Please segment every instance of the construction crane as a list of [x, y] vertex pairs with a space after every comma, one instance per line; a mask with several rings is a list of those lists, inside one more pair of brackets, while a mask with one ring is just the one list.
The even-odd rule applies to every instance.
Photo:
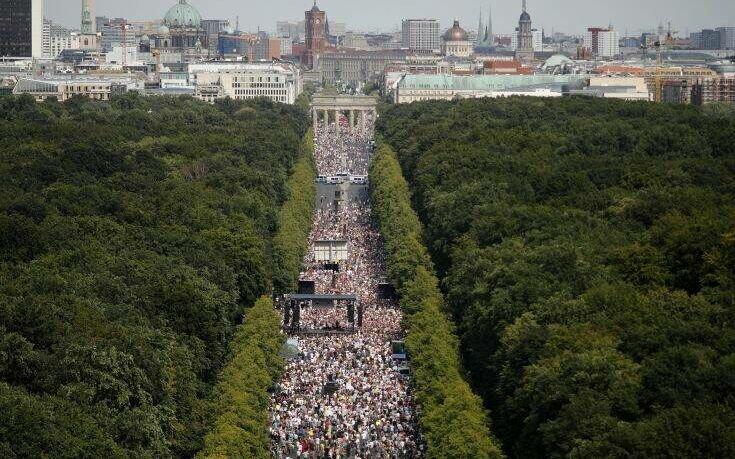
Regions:
[[678, 34], [678, 30], [672, 30], [671, 21], [667, 21], [667, 31], [666, 38], [665, 42], [667, 46], [673, 46], [675, 43], [675, 39], [674, 37]]
[[[662, 102], [663, 98], [663, 50], [664, 46], [659, 39], [652, 43], [656, 53], [656, 67], [654, 75], [653, 90], [653, 98], [654, 102]], [[650, 47], [645, 41], [641, 46], [645, 54]]]
[[127, 61], [127, 27], [126, 20], [122, 18], [120, 26], [121, 27], [122, 47], [122, 66], [124, 72]]
[[663, 66], [662, 49], [663, 47], [660, 41], [656, 41], [654, 44], [656, 51], [656, 71], [654, 81], [654, 102], [660, 103], [663, 99], [663, 81], [662, 72]]

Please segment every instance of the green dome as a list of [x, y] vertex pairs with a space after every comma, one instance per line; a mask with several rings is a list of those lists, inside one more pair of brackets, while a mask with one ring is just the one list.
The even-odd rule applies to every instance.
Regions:
[[195, 27], [199, 28], [202, 20], [200, 13], [192, 6], [188, 4], [187, 0], [179, 0], [177, 4], [171, 7], [166, 14], [163, 21], [164, 25], [170, 28], [183, 27]]

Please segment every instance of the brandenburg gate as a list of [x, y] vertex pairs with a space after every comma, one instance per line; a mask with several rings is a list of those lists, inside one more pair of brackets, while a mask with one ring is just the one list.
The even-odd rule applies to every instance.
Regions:
[[[326, 126], [329, 122], [331, 117], [334, 118], [338, 136], [340, 131], [340, 125], [339, 120], [341, 114], [347, 114], [350, 130], [358, 129], [364, 133], [366, 128], [368, 117], [376, 118], [377, 110], [377, 101], [374, 96], [358, 95], [354, 96], [348, 95], [331, 95], [319, 93], [312, 96], [311, 111], [313, 119], [314, 132], [316, 132], [320, 114]], [[331, 112], [334, 116], [329, 116]]]

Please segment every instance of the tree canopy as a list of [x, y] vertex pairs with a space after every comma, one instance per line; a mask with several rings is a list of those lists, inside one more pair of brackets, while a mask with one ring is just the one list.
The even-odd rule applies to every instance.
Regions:
[[145, 98], [129, 95], [105, 103], [76, 98], [62, 104], [52, 100], [39, 104], [29, 97], [0, 97], [0, 404], [5, 415], [0, 416], [0, 451], [4, 457], [56, 455], [74, 457], [190, 457], [201, 448], [215, 412], [208, 397], [228, 354], [229, 344], [245, 310], [270, 289], [272, 276], [272, 239], [278, 227], [279, 208], [288, 196], [287, 183], [299, 154], [299, 144], [308, 124], [304, 110], [262, 100], [239, 102], [227, 100], [212, 106], [189, 98]]
[[386, 244], [388, 273], [400, 296], [400, 306], [404, 313], [404, 325], [407, 330], [406, 346], [410, 359], [413, 388], [419, 409], [419, 421], [421, 432], [426, 441], [427, 449], [426, 453], [428, 458], [476, 458], [480, 459], [499, 458], [503, 456], [489, 429], [487, 414], [481, 403], [462, 376], [457, 341], [452, 324], [446, 315], [444, 303], [427, 249], [422, 242], [422, 225], [412, 208], [408, 187], [394, 153], [387, 144], [382, 143], [370, 166], [370, 192], [377, 221]]
[[396, 151], [425, 231], [424, 235], [460, 339], [460, 351], [474, 388], [484, 398], [506, 455], [521, 458], [570, 457], [729, 457], [735, 454], [735, 178], [735, 119], [722, 113], [697, 107], [573, 98], [555, 100], [517, 97], [507, 99], [420, 103], [390, 107], [378, 119], [378, 129]]

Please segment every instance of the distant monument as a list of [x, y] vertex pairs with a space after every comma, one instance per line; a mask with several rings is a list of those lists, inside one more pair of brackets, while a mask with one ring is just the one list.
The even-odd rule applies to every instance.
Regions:
[[95, 33], [95, 24], [93, 18], [93, 0], [82, 0], [81, 23], [81, 34], [86, 35], [91, 35]]
[[534, 59], [534, 50], [532, 24], [530, 15], [527, 11], [526, 0], [523, 0], [522, 5], [522, 13], [519, 20], [519, 25], [517, 29], [517, 48], [515, 54], [516, 60], [517, 60], [523, 63], [531, 63]]

